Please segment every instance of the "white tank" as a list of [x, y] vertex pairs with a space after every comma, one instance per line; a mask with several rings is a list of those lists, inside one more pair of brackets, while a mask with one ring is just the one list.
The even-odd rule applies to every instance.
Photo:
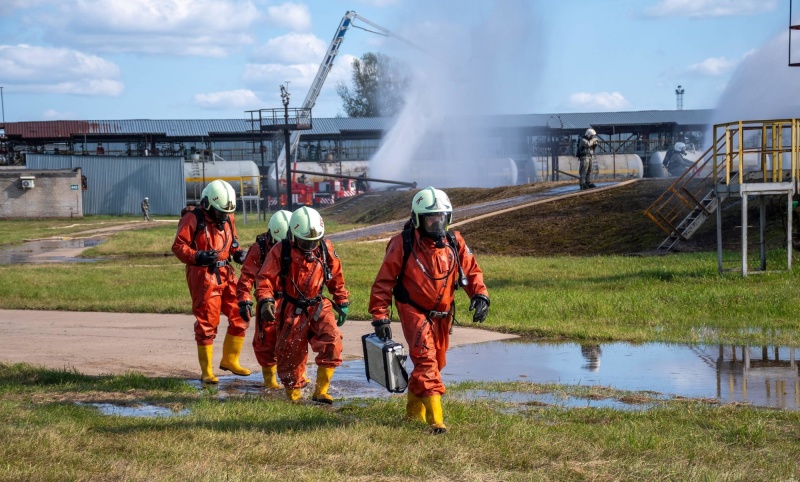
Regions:
[[[642, 178], [644, 173], [642, 160], [637, 154], [602, 154], [595, 156], [598, 171], [592, 173], [592, 179], [623, 179]], [[523, 182], [542, 182], [550, 179], [551, 171], [550, 157], [533, 157], [526, 169], [527, 178]], [[579, 159], [575, 156], [558, 156], [558, 166], [560, 171], [577, 177], [579, 173]], [[564, 179], [563, 174], [559, 179]]]
[[[293, 169], [318, 173], [319, 174], [305, 174], [305, 183], [312, 184], [315, 182], [324, 180], [327, 174], [331, 174], [349, 176], [355, 178], [360, 176], [368, 171], [369, 161], [342, 161], [341, 163], [337, 162], [324, 163], [314, 162], [299, 162], [292, 165]], [[267, 183], [269, 193], [275, 193], [275, 167], [274, 164], [269, 167]], [[294, 181], [299, 182], [302, 174], [294, 174]], [[285, 182], [286, 172], [280, 174], [280, 180]]]
[[231, 184], [238, 197], [242, 195], [258, 195], [259, 171], [258, 166], [252, 161], [227, 161], [205, 162], [196, 160], [191, 162], [184, 162], [184, 173], [186, 184], [186, 200], [199, 200], [201, 192], [206, 184], [215, 179], [222, 179]]

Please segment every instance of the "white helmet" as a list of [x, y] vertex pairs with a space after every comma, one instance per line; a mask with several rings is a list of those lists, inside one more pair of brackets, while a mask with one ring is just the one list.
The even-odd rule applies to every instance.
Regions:
[[206, 209], [212, 207], [221, 212], [228, 213], [234, 212], [236, 208], [235, 192], [231, 185], [225, 181], [217, 179], [208, 184], [203, 190], [201, 194], [201, 206]]
[[686, 144], [682, 142], [677, 142], [674, 146], [674, 150], [680, 152], [682, 152], [686, 150]]
[[144, 200], [145, 201], [149, 201], [149, 197], [145, 197]]
[[324, 223], [321, 216], [315, 209], [303, 206], [292, 213], [290, 220], [289, 225], [293, 239], [301, 249], [308, 250], [314, 249], [324, 234]]
[[588, 128], [585, 133], [585, 137], [589, 138], [592, 137], [596, 136], [596, 132], [594, 129], [590, 128]]
[[286, 210], [280, 210], [272, 215], [268, 223], [268, 231], [273, 242], [278, 242], [284, 239], [288, 235], [289, 229], [289, 223], [292, 213]]
[[[431, 237], [438, 239], [444, 236], [447, 229], [452, 220], [452, 205], [447, 195], [442, 191], [431, 187], [427, 187], [416, 194], [412, 201], [412, 223], [415, 228], [421, 228], [422, 232]], [[423, 221], [425, 217], [436, 215], [443, 214], [443, 219], [428, 227]]]

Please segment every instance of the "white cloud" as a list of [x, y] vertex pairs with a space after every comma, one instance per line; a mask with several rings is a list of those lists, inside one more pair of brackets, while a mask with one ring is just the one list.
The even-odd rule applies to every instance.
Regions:
[[710, 77], [723, 75], [733, 71], [739, 62], [722, 57], [713, 58], [713, 57], [691, 65], [686, 70], [686, 74], [697, 76]]
[[16, 46], [0, 45], [0, 82], [8, 86], [14, 86], [19, 92], [28, 92], [58, 94], [72, 94], [114, 96], [120, 95], [124, 89], [124, 84], [119, 80], [120, 70], [117, 65], [100, 57], [69, 49], [40, 47], [21, 44]]
[[297, 31], [301, 32], [310, 30], [311, 26], [311, 16], [307, 5], [289, 2], [276, 6], [268, 6], [267, 13], [268, 20], [271, 24], [287, 28], [293, 31]]
[[[278, 95], [279, 86], [289, 81], [288, 91], [292, 94], [290, 107], [300, 107], [306, 96], [319, 70], [319, 63], [289, 64], [251, 64], [245, 64], [243, 80], [248, 86], [271, 97]], [[349, 80], [351, 75], [351, 63], [354, 57], [350, 55], [339, 55], [336, 59], [326, 79], [322, 90], [334, 90], [336, 82]]]
[[194, 97], [195, 104], [203, 108], [219, 110], [236, 109], [257, 109], [262, 103], [253, 91], [245, 89], [226, 91], [203, 94], [196, 94]]
[[617, 111], [629, 108], [630, 104], [620, 92], [604, 92], [594, 93], [579, 92], [570, 95], [568, 103], [569, 107], [589, 111]]
[[47, 109], [42, 115], [42, 119], [47, 120], [62, 120], [66, 119], [73, 120], [80, 118], [76, 113], [67, 111], [59, 111], [52, 109]]
[[41, 24], [49, 26], [48, 37], [54, 44], [83, 46], [87, 49], [103, 52], [140, 52], [152, 54], [168, 54], [214, 56], [228, 55], [231, 50], [253, 42], [253, 37], [246, 32], [259, 18], [258, 10], [251, 0], [78, 0], [61, 3], [59, 12], [41, 17]]
[[734, 16], [750, 15], [774, 11], [778, 5], [778, 0], [661, 0], [655, 5], [644, 10], [645, 15], [652, 17], [711, 17]]
[[253, 60], [260, 62], [271, 63], [292, 63], [321, 62], [327, 49], [326, 43], [312, 34], [306, 34], [291, 33], [268, 40], [266, 44], [253, 50], [252, 56]]

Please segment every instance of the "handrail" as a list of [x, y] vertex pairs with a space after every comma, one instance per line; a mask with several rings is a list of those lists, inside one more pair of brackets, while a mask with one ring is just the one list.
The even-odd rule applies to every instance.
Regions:
[[[695, 164], [680, 176], [645, 210], [645, 214], [663, 231], [669, 236], [678, 235], [677, 227], [694, 210], [705, 207], [700, 203], [712, 189], [715, 194], [739, 194], [740, 188], [731, 188], [737, 185], [741, 186], [753, 178], [744, 175], [749, 171], [761, 173], [760, 182], [767, 183], [793, 181], [797, 193], [798, 183], [798, 153], [800, 149], [800, 119], [777, 119], [773, 120], [738, 121], [713, 125], [713, 144], [698, 159]], [[790, 170], [782, 168], [785, 154], [790, 155]], [[748, 168], [747, 159], [758, 161], [758, 169]]]

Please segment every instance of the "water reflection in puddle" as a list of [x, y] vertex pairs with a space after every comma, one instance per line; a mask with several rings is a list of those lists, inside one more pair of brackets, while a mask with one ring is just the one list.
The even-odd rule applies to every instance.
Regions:
[[[735, 347], [719, 345], [696, 346], [658, 343], [641, 344], [617, 343], [582, 345], [575, 343], [529, 343], [511, 340], [492, 342], [455, 347], [448, 351], [448, 364], [441, 374], [446, 384], [469, 381], [495, 382], [524, 381], [543, 384], [552, 383], [576, 386], [600, 386], [624, 391], [653, 392], [656, 399], [675, 397], [714, 399], [722, 403], [744, 402], [752, 405], [792, 410], [800, 409], [800, 383], [794, 348], [778, 347]], [[533, 402], [566, 407], [611, 407], [621, 409], [642, 409], [650, 405], [629, 404], [613, 399], [593, 399], [513, 392], [488, 392], [477, 390], [469, 390], [452, 396], [476, 399], [488, 398], [525, 403]], [[379, 398], [404, 395], [391, 394], [375, 383], [366, 381], [363, 359], [346, 362], [336, 370], [329, 393], [337, 399], [364, 398]], [[220, 377], [219, 393], [263, 393], [261, 372], [247, 377]], [[312, 381], [305, 390], [304, 398], [311, 398], [317, 368], [309, 364], [308, 375]], [[273, 391], [278, 396], [283, 396], [283, 391]], [[199, 388], [200, 382], [192, 381], [193, 385]]]
[[66, 262], [94, 262], [99, 260], [77, 257], [83, 250], [97, 245], [103, 242], [103, 239], [95, 238], [88, 238], [84, 239], [54, 239], [40, 240], [27, 242], [20, 246], [16, 246], [0, 250], [0, 264], [43, 263]]
[[166, 417], [186, 415], [191, 412], [187, 409], [179, 411], [174, 411], [168, 408], [151, 405], [123, 406], [110, 403], [80, 403], [79, 401], [78, 405], [83, 405], [92, 406], [98, 409], [103, 415], [111, 415], [131, 417]]

